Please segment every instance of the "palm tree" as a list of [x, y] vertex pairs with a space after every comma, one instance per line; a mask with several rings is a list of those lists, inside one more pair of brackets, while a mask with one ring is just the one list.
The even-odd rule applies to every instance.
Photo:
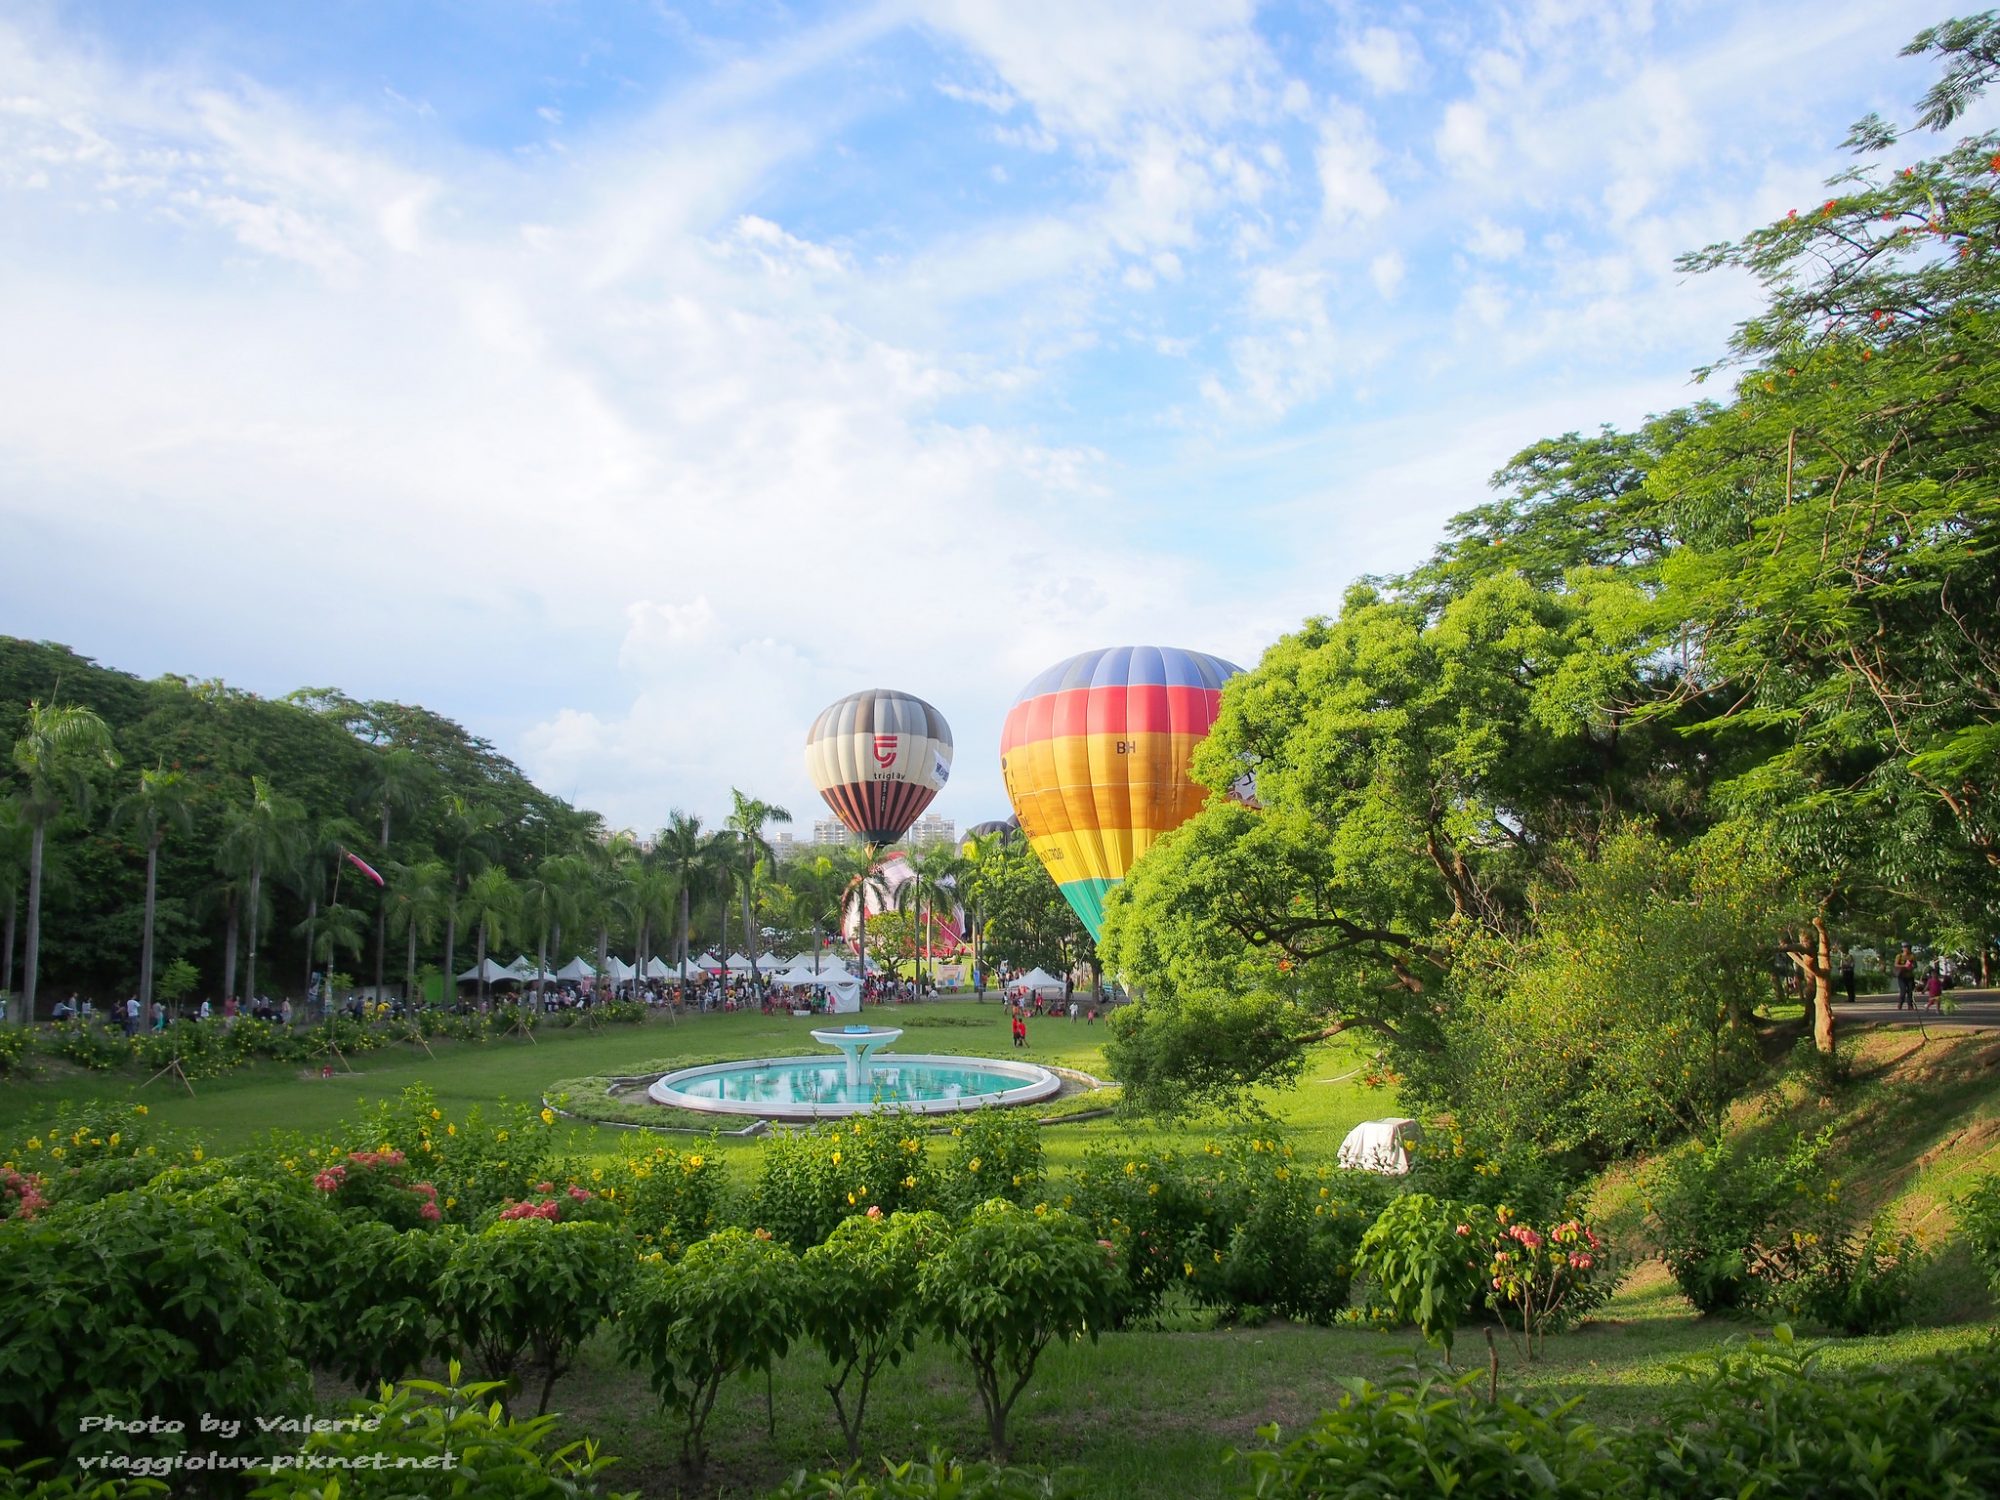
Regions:
[[42, 705], [36, 700], [30, 704], [22, 735], [13, 746], [13, 761], [28, 783], [19, 800], [22, 816], [30, 831], [27, 920], [23, 997], [19, 1020], [24, 1026], [33, 1019], [38, 976], [41, 892], [47, 827], [69, 805], [86, 814], [94, 791], [86, 772], [94, 763], [115, 769], [119, 763], [111, 731], [94, 711], [79, 705]]
[[150, 1014], [155, 965], [154, 942], [158, 853], [170, 828], [185, 834], [192, 829], [191, 786], [183, 772], [162, 767], [142, 771], [138, 787], [114, 805], [109, 822], [114, 827], [130, 824], [144, 841], [146, 850], [146, 880], [138, 997], [144, 1014]]
[[795, 862], [787, 868], [781, 886], [791, 921], [797, 926], [809, 929], [813, 936], [814, 968], [818, 972], [825, 929], [839, 924], [844, 902], [852, 876], [840, 865], [823, 854], [806, 861]]
[[703, 831], [699, 817], [676, 808], [670, 811], [668, 821], [655, 836], [655, 857], [673, 879], [679, 910], [678, 949], [681, 987], [684, 996], [687, 984], [688, 942], [692, 900], [706, 882], [709, 870], [709, 838]]
[[468, 885], [464, 899], [465, 914], [475, 926], [477, 934], [477, 996], [483, 1006], [486, 996], [485, 962], [490, 942], [505, 939], [520, 920], [522, 909], [521, 894], [503, 868], [495, 865], [482, 870]]
[[961, 883], [961, 898], [966, 910], [967, 926], [972, 940], [974, 973], [984, 979], [983, 952], [985, 899], [991, 863], [998, 856], [1006, 837], [1005, 833], [997, 832], [969, 836], [962, 846], [965, 877]]
[[[365, 801], [369, 809], [379, 815], [378, 857], [387, 862], [393, 815], [413, 813], [420, 804], [430, 776], [429, 767], [411, 750], [397, 746], [378, 756], [371, 765]], [[379, 1001], [383, 989], [389, 901], [385, 890], [378, 901], [375, 938], [375, 993]]]
[[917, 930], [922, 934], [922, 944], [917, 953], [920, 980], [923, 976], [931, 948], [931, 927], [941, 906], [947, 908], [958, 905], [957, 884], [964, 871], [963, 864], [949, 847], [941, 846], [910, 855], [912, 876], [897, 889], [895, 898], [898, 909], [916, 913]]
[[752, 888], [759, 858], [775, 863], [775, 855], [763, 835], [764, 826], [774, 822], [791, 823], [792, 815], [785, 808], [748, 797], [732, 787], [733, 809], [725, 824], [736, 836], [743, 865], [742, 891], [742, 911], [753, 980], [757, 980], [758, 934], [752, 920]]
[[[330, 986], [333, 965], [340, 953], [345, 952], [358, 957], [363, 950], [366, 927], [362, 914], [346, 904], [334, 903], [298, 924], [293, 930], [305, 938], [309, 946], [308, 961], [318, 960], [324, 964]], [[331, 1013], [331, 997], [329, 993], [329, 1013]], [[379, 989], [375, 999], [381, 1001]]]
[[886, 905], [891, 897], [887, 880], [880, 868], [881, 847], [874, 844], [850, 844], [841, 847], [833, 862], [843, 875], [843, 896], [841, 906], [843, 932], [846, 904], [851, 901], [857, 908], [857, 949], [862, 979], [866, 980], [868, 959], [866, 945], [867, 903], [872, 895], [879, 905]]
[[651, 934], [658, 928], [665, 928], [673, 919], [678, 893], [672, 871], [655, 858], [634, 860], [624, 868], [617, 902], [635, 934], [635, 965], [642, 972], [647, 959]]
[[[327, 883], [325, 872], [331, 867], [333, 895], [337, 899], [342, 861], [348, 850], [361, 841], [361, 829], [348, 818], [336, 816], [310, 826], [305, 833], [295, 874], [299, 891], [308, 902], [307, 917], [298, 929], [306, 940], [308, 987], [318, 948], [313, 939], [313, 928], [318, 917], [320, 896]], [[375, 991], [376, 998], [380, 1000], [381, 988], [378, 982]]]
[[248, 924], [248, 943], [243, 994], [254, 998], [263, 882], [265, 873], [286, 874], [296, 870], [308, 849], [304, 809], [296, 800], [276, 793], [265, 778], [253, 775], [251, 802], [229, 810], [222, 842], [224, 856], [248, 876], [245, 902]]
[[563, 854], [544, 858], [537, 870], [520, 881], [525, 919], [535, 930], [538, 940], [536, 990], [538, 998], [542, 992], [552, 944], [559, 944], [564, 927], [581, 925], [591, 878], [588, 860], [577, 854]]
[[452, 874], [451, 901], [446, 912], [446, 941], [444, 966], [448, 983], [455, 974], [455, 947], [461, 894], [470, 875], [486, 867], [499, 853], [500, 814], [488, 806], [469, 803], [461, 796], [454, 795], [447, 803], [440, 836], [450, 855], [449, 864]]
[[605, 986], [608, 973], [611, 919], [619, 912], [619, 899], [624, 885], [627, 868], [639, 858], [638, 842], [629, 830], [619, 830], [595, 847], [595, 856], [591, 862], [592, 873], [587, 902], [588, 915], [595, 921], [597, 938], [596, 965], [599, 986]]
[[416, 959], [418, 941], [434, 941], [451, 907], [451, 870], [443, 861], [433, 859], [414, 866], [394, 865], [389, 873], [388, 900], [395, 927], [406, 936], [406, 999], [414, 1004], [416, 988]]

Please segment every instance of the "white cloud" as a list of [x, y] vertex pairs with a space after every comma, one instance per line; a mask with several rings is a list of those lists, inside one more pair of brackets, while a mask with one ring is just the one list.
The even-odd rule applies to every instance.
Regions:
[[1377, 171], [1383, 154], [1365, 114], [1351, 107], [1335, 107], [1322, 123], [1315, 157], [1320, 188], [1322, 220], [1336, 230], [1377, 218], [1389, 209], [1392, 200]]
[[1414, 39], [1405, 34], [1376, 25], [1365, 29], [1348, 40], [1342, 50], [1344, 58], [1377, 94], [1393, 94], [1410, 89], [1421, 65], [1421, 53]]
[[1470, 233], [1465, 242], [1467, 249], [1476, 257], [1486, 260], [1510, 260], [1520, 255], [1525, 247], [1526, 239], [1524, 231], [1517, 226], [1497, 224], [1481, 216], [1473, 222]]
[[1485, 111], [1475, 104], [1462, 100], [1450, 104], [1445, 111], [1435, 139], [1436, 150], [1450, 170], [1463, 173], [1491, 168], [1496, 158]]
[[1390, 250], [1377, 256], [1370, 261], [1369, 272], [1371, 281], [1378, 294], [1385, 299], [1394, 298], [1402, 285], [1408, 269], [1402, 255]]

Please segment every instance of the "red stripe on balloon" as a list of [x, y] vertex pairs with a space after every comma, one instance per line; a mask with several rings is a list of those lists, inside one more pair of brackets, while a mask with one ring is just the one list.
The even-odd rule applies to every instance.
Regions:
[[1220, 690], [1156, 685], [1110, 685], [1045, 694], [1014, 704], [1003, 725], [1002, 756], [1018, 746], [1051, 738], [1076, 735], [1166, 732], [1203, 733], [1214, 721], [1219, 707]]

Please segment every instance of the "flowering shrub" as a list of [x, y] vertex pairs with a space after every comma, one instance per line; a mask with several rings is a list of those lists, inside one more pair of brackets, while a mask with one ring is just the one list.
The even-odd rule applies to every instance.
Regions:
[[1412, 1164], [1406, 1187], [1443, 1199], [1496, 1207], [1506, 1203], [1520, 1218], [1546, 1224], [1572, 1215], [1576, 1206], [1572, 1201], [1582, 1180], [1565, 1169], [1555, 1155], [1531, 1146], [1514, 1145], [1490, 1151], [1468, 1140], [1461, 1131], [1439, 1129], [1409, 1147]]
[[399, 1232], [375, 1220], [344, 1221], [319, 1309], [325, 1332], [319, 1363], [336, 1371], [363, 1393], [409, 1374], [446, 1343], [437, 1312], [435, 1290], [447, 1264], [464, 1239], [464, 1230], [452, 1225], [427, 1233]]
[[1976, 1264], [1981, 1268], [1996, 1296], [2000, 1296], [2000, 1173], [1984, 1177], [1971, 1191], [1955, 1202], [1959, 1230], [1967, 1240]]
[[47, 1200], [42, 1194], [43, 1179], [37, 1174], [20, 1172], [10, 1167], [0, 1167], [0, 1219], [32, 1219], [39, 1212], [47, 1207]]
[[1498, 1230], [1489, 1267], [1492, 1302], [1512, 1336], [1516, 1335], [1528, 1359], [1533, 1360], [1548, 1332], [1569, 1328], [1608, 1298], [1617, 1283], [1606, 1241], [1597, 1231], [1576, 1218], [1538, 1230], [1503, 1206], [1496, 1210]]
[[519, 1198], [533, 1183], [551, 1177], [554, 1112], [522, 1105], [501, 1106], [491, 1117], [477, 1107], [460, 1119], [448, 1118], [429, 1089], [420, 1085], [406, 1088], [398, 1099], [381, 1103], [373, 1120], [350, 1143], [350, 1149], [402, 1151], [413, 1177], [431, 1183], [438, 1191], [440, 1212], [451, 1222], [476, 1225], [507, 1201]]
[[1197, 1158], [1169, 1151], [1149, 1154], [1092, 1144], [1058, 1202], [1084, 1220], [1095, 1237], [1115, 1246], [1118, 1275], [1110, 1316], [1114, 1325], [1124, 1326], [1157, 1313], [1169, 1292], [1178, 1286], [1214, 1305], [1230, 1300], [1220, 1287], [1221, 1268], [1230, 1244], [1230, 1227], [1244, 1216], [1246, 1193], [1231, 1160], [1212, 1144]]
[[13, 1026], [0, 1026], [0, 1076], [15, 1074], [21, 1071], [21, 1066], [30, 1048], [32, 1037], [28, 1028]]
[[619, 1206], [628, 1227], [642, 1245], [655, 1245], [676, 1256], [684, 1246], [721, 1228], [730, 1183], [729, 1174], [712, 1139], [694, 1150], [680, 1151], [657, 1145], [649, 1155], [627, 1157], [610, 1171], [604, 1195]]
[[937, 1184], [934, 1206], [951, 1217], [961, 1217], [978, 1204], [997, 1197], [1025, 1206], [1041, 1198], [1044, 1169], [1041, 1128], [1029, 1111], [988, 1107], [957, 1117], [951, 1133], [952, 1147]]
[[441, 1223], [443, 1210], [437, 1187], [429, 1181], [411, 1181], [407, 1160], [401, 1151], [386, 1147], [373, 1152], [348, 1152], [343, 1159], [329, 1160], [311, 1175], [311, 1183], [326, 1199], [329, 1205], [346, 1214], [370, 1218], [402, 1230]]
[[[1214, 1281], [1214, 1291], [1231, 1306], [1265, 1308], [1284, 1317], [1325, 1324], [1347, 1308], [1359, 1244], [1375, 1213], [1335, 1195], [1344, 1175], [1327, 1168], [1309, 1169], [1278, 1161], [1250, 1178], [1247, 1213], [1231, 1232]], [[1184, 1268], [1191, 1281], [1196, 1280], [1197, 1267], [1190, 1258]]]
[[38, 1179], [38, 1195], [47, 1205], [88, 1203], [142, 1185], [178, 1161], [203, 1161], [204, 1153], [197, 1145], [182, 1152], [162, 1152], [153, 1139], [146, 1104], [121, 1105], [92, 1101], [81, 1106], [64, 1100], [51, 1120], [0, 1149], [0, 1165]]
[[933, 1169], [926, 1151], [922, 1125], [913, 1117], [889, 1113], [817, 1125], [807, 1130], [778, 1133], [765, 1141], [756, 1204], [757, 1219], [781, 1240], [801, 1251], [824, 1240], [842, 1219], [878, 1206], [886, 1213], [931, 1206], [936, 1196]]

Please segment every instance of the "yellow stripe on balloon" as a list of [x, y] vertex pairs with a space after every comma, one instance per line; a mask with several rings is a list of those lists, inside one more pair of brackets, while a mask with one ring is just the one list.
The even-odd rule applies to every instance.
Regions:
[[1108, 829], [1085, 832], [1066, 832], [1033, 838], [1028, 842], [1058, 885], [1085, 879], [1117, 880], [1161, 837], [1163, 831], [1152, 829]]
[[[1189, 819], [1205, 802], [1208, 790], [1187, 778], [1188, 761], [1204, 734], [1143, 732], [1062, 736], [1016, 746], [1005, 758], [1002, 772], [1024, 832], [1030, 837], [1101, 830], [1168, 830]], [[1085, 875], [1115, 878], [1123, 875], [1133, 855], [1109, 868], [1075, 871], [1069, 878]]]

